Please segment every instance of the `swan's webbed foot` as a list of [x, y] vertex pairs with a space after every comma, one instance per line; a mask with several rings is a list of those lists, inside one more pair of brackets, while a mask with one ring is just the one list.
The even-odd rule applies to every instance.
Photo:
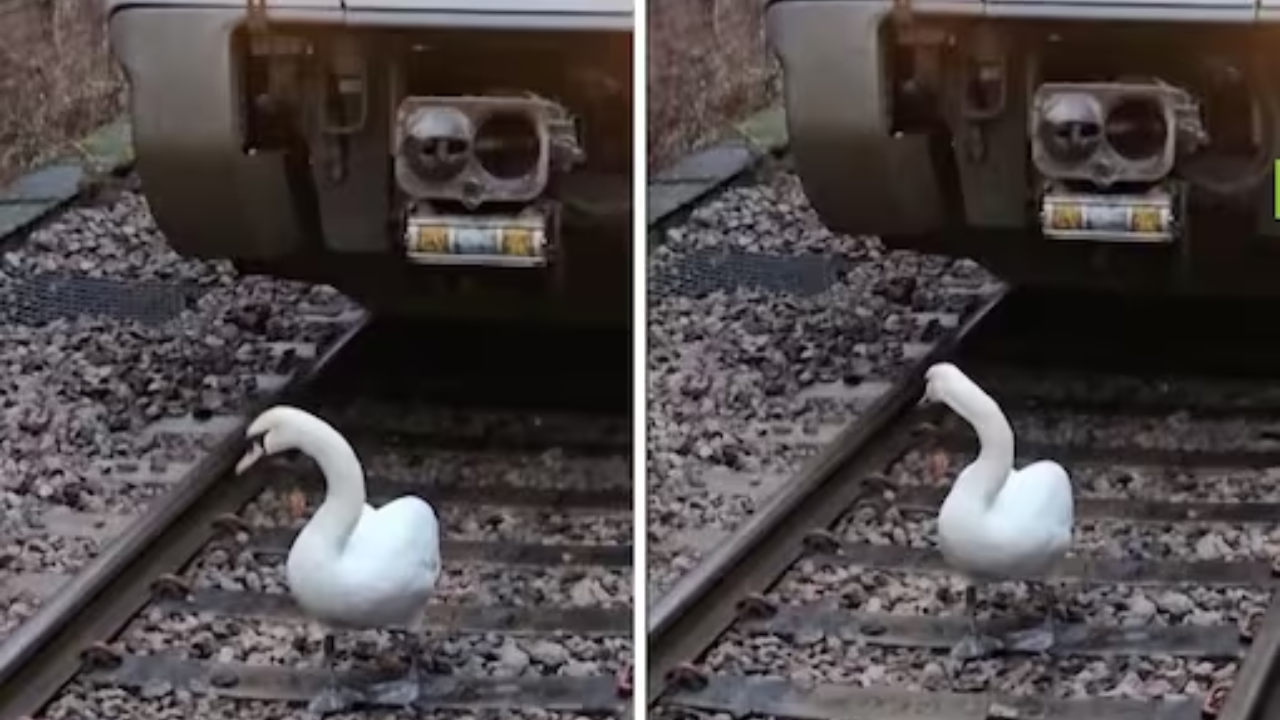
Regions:
[[972, 583], [965, 588], [964, 597], [968, 622], [968, 632], [951, 650], [950, 655], [952, 659], [961, 663], [987, 657], [1001, 649], [1002, 645], [999, 640], [981, 632], [979, 627], [977, 615], [977, 589]]
[[322, 690], [318, 695], [314, 697], [308, 705], [308, 713], [321, 717], [345, 711], [350, 709], [363, 699], [362, 695], [354, 690], [334, 683]]
[[421, 678], [417, 671], [412, 671], [404, 677], [396, 680], [378, 684], [371, 687], [368, 695], [369, 703], [385, 706], [410, 707], [417, 702], [421, 695]]
[[1045, 608], [1045, 617], [1041, 627], [1025, 630], [1011, 635], [1009, 639], [1009, 647], [1014, 650], [1029, 653], [1046, 653], [1053, 649], [1057, 641], [1057, 634], [1054, 614], [1057, 608], [1057, 599], [1052, 587], [1046, 583], [1037, 583]]
[[[421, 698], [423, 681], [425, 680], [423, 664], [419, 659], [422, 649], [419, 642], [411, 631], [400, 631], [400, 642], [409, 659], [408, 668], [404, 676], [395, 680], [377, 684], [370, 688], [369, 697], [371, 702], [381, 705], [407, 708], [412, 706]], [[428, 661], [428, 671], [435, 665]]]
[[322, 649], [324, 661], [330, 675], [330, 680], [326, 687], [309, 702], [308, 709], [309, 714], [320, 717], [345, 711], [350, 709], [364, 698], [359, 691], [342, 685], [335, 671], [336, 639], [332, 633], [326, 633], [323, 639]]
[[961, 662], [983, 659], [1001, 650], [1003, 645], [998, 640], [989, 636], [972, 633], [968, 633], [949, 651], [952, 659]]
[[1054, 627], [1050, 624], [1043, 627], [1034, 628], [1009, 635], [1009, 649], [1026, 653], [1045, 653], [1051, 650], [1056, 643], [1056, 635]]

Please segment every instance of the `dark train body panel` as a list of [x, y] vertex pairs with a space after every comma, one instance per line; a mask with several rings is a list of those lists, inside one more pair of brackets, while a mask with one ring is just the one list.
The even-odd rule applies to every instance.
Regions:
[[792, 152], [807, 194], [826, 224], [841, 233], [881, 235], [890, 245], [977, 259], [1007, 279], [1026, 284], [1146, 294], [1280, 294], [1280, 223], [1275, 220], [1274, 168], [1280, 144], [1280, 3], [1268, 0], [772, 0], [767, 8], [769, 43], [781, 61]]
[[632, 222], [632, 0], [296, 0], [138, 3], [111, 1], [111, 43], [128, 76], [138, 173], [157, 221], [175, 250], [194, 257], [231, 260], [244, 270], [331, 284], [379, 310], [426, 315], [587, 320], [611, 323], [630, 319]]

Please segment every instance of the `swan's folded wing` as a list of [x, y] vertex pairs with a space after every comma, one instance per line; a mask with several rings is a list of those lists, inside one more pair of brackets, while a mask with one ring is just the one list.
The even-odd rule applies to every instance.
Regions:
[[420, 581], [428, 581], [433, 586], [440, 572], [439, 531], [435, 514], [417, 497], [407, 497], [395, 500], [375, 510], [367, 506], [350, 538], [343, 555], [360, 564], [379, 567], [395, 566], [404, 570], [413, 569]]
[[1069, 477], [1060, 465], [1049, 462], [1038, 462], [1012, 473], [997, 497], [992, 513], [1000, 517], [1025, 519], [1031, 527], [1046, 530], [1070, 530], [1074, 523], [1074, 501]]

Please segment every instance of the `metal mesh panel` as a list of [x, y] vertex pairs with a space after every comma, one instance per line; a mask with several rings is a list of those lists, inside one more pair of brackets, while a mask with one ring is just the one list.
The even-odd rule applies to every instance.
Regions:
[[29, 325], [39, 325], [60, 319], [72, 319], [83, 316], [96, 316], [135, 321], [153, 325], [161, 324], [175, 317], [198, 300], [203, 291], [198, 286], [148, 281], [125, 281], [58, 274], [46, 274], [14, 281], [0, 292], [3, 304], [0, 312], [8, 322]]
[[691, 252], [665, 268], [651, 279], [651, 291], [656, 295], [700, 297], [719, 291], [731, 292], [740, 288], [760, 289], [782, 294], [809, 296], [824, 292], [836, 282], [847, 266], [847, 261], [837, 256], [811, 255], [788, 256], [705, 249]]

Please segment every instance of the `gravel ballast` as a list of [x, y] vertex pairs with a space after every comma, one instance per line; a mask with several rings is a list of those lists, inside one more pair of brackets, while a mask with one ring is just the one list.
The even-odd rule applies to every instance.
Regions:
[[[1280, 502], [1280, 469], [1266, 468], [1185, 468], [1132, 465], [1127, 463], [1083, 464], [1072, 464], [1070, 471], [1073, 486], [1079, 496], [1103, 499], [1149, 499], [1157, 497], [1166, 502]], [[952, 476], [947, 473], [963, 467], [974, 458], [972, 453], [949, 453], [944, 451], [911, 450], [889, 469], [888, 478], [893, 485], [902, 487], [925, 486], [946, 489]]]
[[[110, 205], [75, 209], [9, 253], [0, 287], [12, 310], [6, 317], [10, 343], [7, 411], [26, 434], [7, 438], [7, 462], [18, 471], [5, 478], [1, 556], [14, 558], [0, 575], [63, 573], [84, 564], [111, 538], [56, 536], [46, 521], [59, 511], [136, 517], [169, 485], [120, 477], [102, 478], [104, 460], [124, 461], [145, 472], [163, 472], [196, 460], [213, 438], [141, 431], [159, 420], [194, 414], [196, 419], [236, 414], [261, 384], [288, 373], [346, 327], [356, 307], [332, 290], [239, 276], [223, 264], [183, 260], [166, 249], [139, 196], [127, 193]], [[424, 485], [445, 489], [457, 498], [478, 487], [501, 504], [501, 489], [616, 492], [624, 499], [630, 493], [628, 458], [576, 453], [572, 446], [501, 452], [438, 450], [407, 435], [379, 443], [384, 427], [411, 421], [491, 438], [493, 428], [521, 434], [530, 417], [469, 417], [465, 411], [431, 412], [399, 399], [394, 403], [372, 404], [374, 418], [359, 401], [320, 414], [340, 426], [347, 421], [358, 431], [353, 440], [370, 476], [390, 481], [396, 494]], [[111, 644], [123, 652], [304, 668], [320, 662], [321, 631], [305, 618], [231, 618], [151, 606]], [[615, 676], [630, 662], [632, 642], [628, 636], [528, 635], [515, 627], [501, 633], [430, 630], [419, 638], [433, 671], [484, 677]], [[634, 599], [631, 567], [502, 565], [499, 560], [463, 563], [446, 558], [433, 603], [497, 608], [629, 610]], [[444, 539], [470, 542], [605, 545], [631, 543], [630, 503], [609, 509], [480, 505], [463, 501], [436, 504]], [[251, 553], [254, 531], [302, 526], [295, 486], [313, 488], [299, 471], [298, 483], [286, 480], [260, 495], [240, 517], [252, 529], [221, 538], [181, 574], [194, 590], [284, 594], [284, 556]], [[180, 287], [190, 297], [180, 315], [161, 324], [99, 316], [31, 325], [32, 309], [16, 302], [32, 295], [23, 282], [65, 272], [106, 281], [145, 279]], [[41, 718], [302, 717], [301, 707], [204, 698], [182, 691], [94, 689], [75, 683]], [[340, 632], [337, 643], [342, 667], [401, 664], [392, 632]], [[572, 715], [532, 711], [431, 714], [438, 718], [570, 719]], [[21, 595], [0, 620], [7, 631], [38, 607], [39, 599]], [[578, 421], [600, 435], [616, 434], [604, 423]], [[319, 498], [309, 494], [302, 512], [314, 511]], [[42, 403], [47, 411], [32, 415], [26, 408]], [[54, 355], [40, 352], [41, 344], [58, 348]]]
[[[124, 460], [161, 468], [176, 458], [192, 458], [207, 440], [141, 433], [151, 423], [169, 417], [227, 415], [242, 411], [264, 376], [286, 375], [304, 363], [307, 350], [335, 339], [356, 306], [331, 288], [238, 275], [228, 263], [183, 259], [167, 247], [140, 195], [127, 191], [104, 205], [75, 207], [6, 249], [0, 259], [0, 397], [6, 431], [0, 441], [0, 548], [19, 546], [20, 554], [0, 549], [13, 562], [0, 562], [0, 583], [15, 573], [68, 573], [92, 559], [103, 543], [56, 537], [44, 525], [48, 513], [66, 510], [134, 517], [168, 489], [155, 483], [103, 482], [95, 468], [103, 460]], [[146, 292], [138, 282], [161, 283], [170, 295], [180, 294], [184, 303], [176, 317], [157, 323], [100, 313], [61, 318], [48, 316], [49, 300], [69, 301], [68, 283], [100, 283], [95, 307], [110, 311], [108, 294], [134, 296]], [[9, 606], [0, 626], [11, 630], [18, 616], [31, 612], [39, 599], [26, 597], [26, 602]], [[55, 296], [33, 294], [32, 285], [53, 278], [63, 283]]]
[[[709, 655], [708, 671], [785, 679], [798, 684], [835, 683], [923, 692], [993, 692], [1025, 697], [1156, 699], [1175, 701], [1203, 698], [1214, 685], [1231, 681], [1240, 668], [1238, 659], [1130, 653], [1104, 659], [1068, 652], [1047, 656], [1010, 654], [959, 665], [942, 650], [889, 648], [814, 630], [774, 636], [736, 631], [726, 636]], [[1256, 563], [1266, 567], [1280, 552], [1280, 530], [1274, 522], [1140, 521], [1141, 502], [1193, 501], [1227, 503], [1275, 501], [1271, 470], [1180, 466], [1174, 455], [1166, 466], [1100, 459], [1063, 461], [1073, 479], [1077, 511], [1071, 556], [1118, 561], [1140, 572], [1161, 563]], [[844, 565], [803, 558], [767, 594], [772, 601], [783, 606], [819, 606], [846, 612], [963, 620], [966, 580], [957, 574], [904, 567], [887, 570], [859, 568], [857, 545], [926, 549], [936, 548], [936, 505], [902, 504], [903, 496], [926, 487], [945, 493], [973, 454], [944, 451], [931, 441], [924, 441], [885, 472], [883, 488], [844, 515], [831, 530], [847, 546]], [[1272, 601], [1271, 588], [1198, 585], [1191, 574], [1176, 583], [1145, 585], [1113, 584], [1096, 577], [1052, 581], [1058, 622], [1116, 627], [1139, 633], [1156, 628], [1191, 627], [1220, 629], [1232, 638], [1262, 616]], [[1017, 442], [1037, 441], [1048, 459], [1055, 459], [1053, 447], [1111, 448], [1119, 459], [1132, 450], [1266, 451], [1269, 440], [1256, 432], [1271, 419], [1202, 418], [1189, 411], [1146, 417], [1021, 408], [1009, 411]], [[1025, 582], [981, 583], [978, 595], [980, 621], [1041, 618], [1045, 610], [1041, 597]], [[1088, 500], [1137, 500], [1130, 514], [1094, 517], [1080, 511]], [[972, 438], [972, 431], [959, 421], [959, 434]]]
[[[707, 672], [786, 680], [805, 688], [821, 683], [922, 692], [1003, 693], [1023, 697], [1201, 700], [1213, 686], [1232, 681], [1241, 666], [1233, 642], [1256, 622], [1272, 601], [1271, 588], [1196, 584], [1194, 571], [1169, 584], [1155, 582], [1183, 563], [1237, 563], [1266, 568], [1280, 553], [1280, 528], [1271, 522], [1166, 522], [1171, 502], [1277, 502], [1275, 472], [1243, 454], [1278, 451], [1277, 413], [1261, 400], [1246, 402], [1248, 413], [1231, 414], [1246, 391], [1241, 382], [1111, 379], [1061, 372], [1037, 388], [1034, 371], [1012, 368], [1010, 388], [1037, 400], [1008, 408], [1016, 440], [1065, 463], [1073, 478], [1078, 511], [1071, 555], [1113, 562], [1053, 581], [1059, 623], [1121, 628], [1131, 644], [1112, 657], [1098, 658], [1078, 649], [1047, 656], [1013, 652], [960, 665], [945, 650], [890, 647], [896, 632], [876, 643], [872, 624], [825, 632], [812, 628], [767, 634], [762, 626], [740, 625], [720, 639], [702, 664]], [[877, 395], [867, 387], [884, 388], [996, 286], [990, 277], [970, 263], [885, 251], [876, 241], [832, 236], [807, 207], [795, 176], [779, 172], [752, 186], [730, 189], [672, 229], [650, 259], [649, 490], [650, 592], [659, 595], [746, 518]], [[766, 595], [773, 603], [854, 613], [963, 620], [966, 580], [956, 574], [906, 566], [885, 571], [857, 566], [859, 545], [936, 550], [936, 506], [895, 505], [924, 488], [945, 492], [973, 453], [954, 451], [957, 436], [974, 446], [971, 430], [949, 412], [938, 433], [886, 470], [883, 489], [831, 528], [845, 545], [836, 558], [800, 560]], [[711, 290], [707, 274], [735, 272], [823, 254], [841, 259], [821, 289], [775, 277], [768, 289], [747, 284]], [[1042, 617], [1042, 597], [1024, 582], [982, 584], [977, 595], [981, 620]], [[1197, 657], [1205, 648], [1158, 655], [1165, 632], [1146, 647], [1139, 642], [1143, 629], [1203, 627], [1232, 646]], [[1248, 467], [1203, 468], [1178, 458], [1201, 451], [1222, 454], [1216, 462]], [[1089, 501], [1106, 499], [1152, 502], [1123, 512]], [[988, 387], [1000, 401], [1002, 367], [987, 366]], [[667, 706], [663, 718], [712, 717]], [[1114, 584], [1108, 576], [1132, 568], [1133, 584]], [[1080, 455], [1056, 457], [1044, 446], [1077, 448]]]
[[[668, 230], [649, 258], [647, 430], [648, 437], [649, 589], [652, 597], [665, 591], [713, 545], [755, 511], [824, 442], [823, 437], [854, 419], [927, 344], [946, 334], [946, 324], [969, 311], [994, 288], [993, 279], [975, 264], [886, 250], [876, 239], [840, 237], [825, 229], [805, 200], [797, 177], [781, 171], [760, 177], [756, 184], [732, 188], [694, 210], [683, 223]], [[699, 294], [706, 278], [690, 280], [690, 263], [709, 254], [782, 268], [787, 258], [829, 258], [829, 283], [814, 294], [748, 286]], [[786, 268], [776, 271], [775, 283], [786, 283]]]
[[[582, 636], [566, 633], [522, 634], [518, 627], [503, 632], [473, 633], [435, 627], [415, 632], [415, 642], [432, 672], [461, 676], [530, 678], [549, 676], [583, 677], [619, 674], [631, 659], [632, 639], [625, 636]], [[153, 607], [133, 621], [114, 646], [130, 653], [305, 669], [320, 667], [323, 630], [302, 616], [280, 619], [223, 617], [189, 612], [172, 612]], [[443, 557], [443, 571], [431, 604], [537, 609], [596, 608], [627, 612], [632, 605], [632, 569], [583, 566], [512, 566], [475, 561], [466, 563]], [[436, 505], [444, 539], [489, 542], [571, 542], [596, 545], [630, 541], [629, 511], [561, 513], [553, 508], [512, 508], [457, 502]], [[206, 550], [185, 575], [192, 589], [287, 594], [283, 556], [256, 556], [250, 549], [255, 531], [300, 525], [298, 498], [287, 480], [263, 493], [240, 516], [252, 529]], [[341, 631], [337, 636], [337, 668], [402, 670], [406, 660], [395, 634], [383, 630]], [[558, 458], [552, 465], [564, 470], [565, 484], [558, 485], [545, 473], [546, 463], [530, 463], [528, 455], [488, 455], [485, 466], [517, 488], [526, 477], [533, 488], [568, 489], [581, 482], [579, 462], [599, 467], [601, 458], [576, 458], [564, 450], [537, 456]], [[359, 448], [367, 463], [393, 472], [405, 458], [412, 458], [415, 467], [430, 468], [432, 450], [374, 446]], [[419, 473], [417, 481], [447, 486], [457, 481], [447, 471], [462, 467], [457, 453], [444, 453], [449, 461], [437, 468], [441, 473]], [[121, 717], [143, 718], [155, 699], [133, 699], [120, 705]], [[177, 693], [172, 700], [190, 708], [204, 708], [210, 700]], [[107, 691], [77, 691], [76, 701], [96, 706]], [[293, 711], [280, 705], [247, 703], [245, 712], [252, 714], [256, 708], [274, 708], [278, 716], [289, 717]], [[508, 714], [480, 713], [481, 716], [544, 717], [535, 712]], [[307, 494], [305, 513], [312, 511], [320, 498]], [[57, 704], [47, 717], [62, 717]]]

